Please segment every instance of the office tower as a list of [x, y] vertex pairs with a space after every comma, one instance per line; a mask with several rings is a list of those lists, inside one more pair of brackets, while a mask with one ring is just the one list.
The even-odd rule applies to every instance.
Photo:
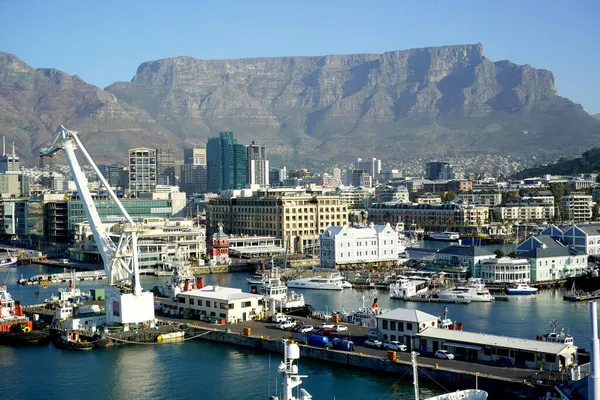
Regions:
[[119, 180], [120, 176], [120, 172], [123, 168], [117, 164], [106, 164], [99, 167], [100, 171], [111, 187], [116, 187], [121, 186]]
[[18, 172], [20, 169], [19, 160], [19, 156], [16, 155], [15, 150], [14, 141], [12, 147], [12, 154], [7, 154], [6, 151], [5, 137], [3, 137], [3, 148], [2, 154], [0, 157], [0, 173], [13, 172]]
[[449, 163], [445, 162], [428, 162], [426, 165], [426, 174], [425, 178], [431, 180], [445, 180], [454, 179], [455, 175], [452, 167]]
[[271, 168], [269, 172], [269, 182], [270, 186], [278, 186], [282, 184], [281, 175], [281, 170], [277, 168]]
[[381, 161], [376, 158], [372, 158], [366, 159], [358, 158], [355, 167], [355, 169], [359, 170], [363, 170], [372, 177], [373, 181], [377, 180], [381, 171]]
[[175, 160], [174, 151], [171, 147], [171, 145], [167, 143], [162, 145], [160, 149], [158, 149], [157, 154], [157, 184], [164, 185], [168, 185], [172, 186], [176, 185], [175, 170]]
[[334, 168], [333, 171], [333, 179], [334, 179], [341, 183], [342, 181], [342, 177], [340, 168]]
[[206, 148], [199, 148], [193, 147], [195, 148], [190, 148], [184, 149], [184, 165], [202, 165], [206, 166], [207, 162], [206, 157]]
[[266, 147], [258, 141], [252, 141], [252, 144], [246, 147], [247, 155], [247, 162], [246, 166], [247, 170], [247, 182], [252, 185], [269, 186], [269, 162], [266, 157]]
[[157, 184], [157, 149], [145, 148], [135, 148], [129, 150], [129, 187], [131, 194], [136, 198], [140, 192], [154, 192]]
[[238, 144], [231, 131], [226, 132], [220, 132], [219, 137], [209, 138], [207, 144], [207, 156], [208, 192], [217, 192], [221, 190], [240, 189], [245, 187], [246, 183], [246, 150], [244, 145]]

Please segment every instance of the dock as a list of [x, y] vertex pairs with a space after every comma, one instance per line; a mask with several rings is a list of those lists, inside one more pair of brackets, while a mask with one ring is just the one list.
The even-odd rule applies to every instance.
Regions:
[[566, 294], [563, 296], [563, 300], [573, 302], [579, 302], [600, 299], [600, 290], [596, 290], [596, 291], [589, 293], [583, 292], [579, 294], [574, 293]]
[[425, 297], [413, 296], [414, 297], [408, 297], [403, 299], [406, 301], [416, 302], [437, 303], [460, 304], [468, 304], [472, 301], [469, 299], [446, 299], [429, 297]]
[[102, 270], [96, 270], [94, 271], [90, 271], [68, 272], [52, 274], [46, 274], [36, 275], [29, 278], [21, 278], [17, 280], [17, 283], [23, 285], [31, 285], [40, 284], [45, 285], [63, 283], [73, 280], [78, 281], [91, 281], [106, 280], [108, 275]]

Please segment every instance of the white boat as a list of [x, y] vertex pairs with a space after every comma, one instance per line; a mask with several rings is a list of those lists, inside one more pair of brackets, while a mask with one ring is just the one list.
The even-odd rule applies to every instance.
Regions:
[[460, 390], [432, 397], [427, 398], [426, 400], [486, 400], [488, 397], [488, 393], [482, 390], [476, 389], [469, 389], [465, 390]]
[[287, 288], [293, 288], [312, 289], [321, 290], [342, 290], [345, 288], [350, 288], [353, 286], [348, 282], [344, 281], [342, 276], [338, 273], [333, 273], [326, 276], [317, 276], [292, 280], [287, 282]]
[[395, 282], [389, 285], [389, 290], [390, 298], [395, 299], [403, 299], [427, 293], [427, 281], [423, 280], [411, 280], [407, 278], [403, 277]]
[[463, 286], [459, 286], [455, 288], [439, 293], [438, 297], [442, 299], [457, 300], [469, 300], [475, 302], [489, 302], [493, 301], [493, 296], [489, 292], [480, 279], [474, 278], [470, 278], [467, 284]]
[[532, 295], [536, 294], [538, 290], [537, 288], [531, 287], [529, 285], [525, 283], [517, 283], [512, 286], [507, 288], [505, 290], [508, 295]]
[[278, 310], [284, 313], [292, 315], [307, 317], [311, 311], [311, 307], [305, 304], [304, 298], [302, 294], [298, 294], [292, 291], [288, 293], [288, 289], [281, 279], [278, 268], [274, 266], [274, 261], [270, 260], [272, 265], [271, 269], [262, 275], [262, 281], [251, 287], [251, 292], [264, 295], [266, 307], [274, 311]]
[[377, 322], [376, 317], [390, 310], [387, 309], [383, 309], [379, 307], [377, 298], [373, 296], [373, 302], [371, 307], [366, 307], [367, 298], [363, 294], [361, 298], [362, 302], [362, 306], [355, 310], [347, 312], [345, 311], [334, 311], [340, 317], [343, 322], [352, 323], [363, 326], [367, 326], [370, 328], [377, 328]]
[[18, 261], [18, 257], [16, 256], [11, 255], [7, 248], [7, 253], [6, 257], [0, 259], [0, 267], [9, 267], [16, 266]]
[[155, 286], [152, 290], [157, 297], [174, 298], [180, 293], [192, 290], [197, 288], [197, 286], [202, 286], [202, 284], [198, 285], [191, 269], [191, 263], [184, 259], [178, 261], [174, 261], [169, 264], [172, 269], [171, 276], [166, 285]]
[[248, 283], [249, 284], [254, 285], [258, 285], [262, 284], [264, 278], [264, 274], [260, 273], [262, 274], [256, 274], [251, 276], [246, 279]]
[[[278, 372], [281, 374], [282, 396], [281, 400], [311, 400], [312, 396], [305, 389], [301, 388], [294, 391], [302, 382], [301, 378], [307, 377], [305, 375], [298, 375], [299, 370], [297, 361], [300, 357], [300, 349], [298, 345], [294, 343], [288, 344], [286, 339], [283, 340], [284, 354], [284, 359], [278, 368]], [[279, 400], [279, 397], [270, 395], [269, 400]], [[298, 396], [293, 396], [295, 391]]]
[[540, 341], [544, 341], [554, 343], [558, 343], [570, 345], [574, 345], [574, 339], [572, 335], [565, 333], [564, 328], [561, 328], [560, 332], [557, 332], [557, 325], [558, 321], [554, 316], [551, 323], [552, 331], [542, 335], [537, 335], [536, 340]]
[[444, 232], [440, 233], [437, 233], [429, 236], [430, 241], [431, 240], [446, 241], [457, 241], [461, 238], [460, 237], [459, 233], [453, 232]]

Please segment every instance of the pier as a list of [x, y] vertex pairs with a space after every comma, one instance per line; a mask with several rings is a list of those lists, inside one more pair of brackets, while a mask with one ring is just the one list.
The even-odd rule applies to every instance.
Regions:
[[469, 299], [446, 299], [430, 297], [425, 297], [413, 296], [411, 297], [404, 298], [405, 301], [417, 302], [436, 303], [461, 304], [468, 304], [472, 301]]
[[102, 270], [96, 270], [94, 271], [66, 272], [62, 273], [36, 275], [29, 278], [21, 278], [17, 280], [17, 283], [24, 285], [29, 285], [40, 284], [45, 285], [62, 283], [72, 281], [70, 280], [83, 281], [106, 280], [108, 275]]

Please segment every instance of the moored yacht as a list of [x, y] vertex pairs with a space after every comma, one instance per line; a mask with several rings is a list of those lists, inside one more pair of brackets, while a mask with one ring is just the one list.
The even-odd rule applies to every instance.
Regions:
[[11, 255], [7, 248], [7, 251], [6, 249], [7, 254], [4, 258], [0, 258], [0, 267], [9, 267], [16, 266], [18, 261], [18, 257], [16, 256]]
[[338, 273], [333, 273], [326, 276], [317, 276], [292, 280], [287, 282], [287, 287], [290, 288], [314, 289], [321, 290], [342, 290], [353, 286], [349, 283], [344, 281], [342, 276]]
[[389, 288], [390, 298], [395, 299], [403, 299], [427, 293], [427, 286], [428, 282], [424, 280], [411, 280], [405, 277], [401, 277], [398, 281], [390, 284]]
[[508, 295], [533, 295], [537, 293], [538, 289], [533, 287], [531, 287], [526, 283], [515, 283], [514, 285], [509, 287], [505, 290]]
[[460, 237], [459, 233], [453, 232], [441, 232], [443, 233], [438, 233], [430, 235], [429, 238], [430, 240], [447, 241], [457, 241], [461, 238]]
[[489, 292], [480, 279], [470, 278], [468, 282], [465, 286], [461, 286], [439, 293], [438, 297], [443, 299], [460, 300], [469, 300], [475, 302], [489, 302], [493, 301], [493, 296]]

